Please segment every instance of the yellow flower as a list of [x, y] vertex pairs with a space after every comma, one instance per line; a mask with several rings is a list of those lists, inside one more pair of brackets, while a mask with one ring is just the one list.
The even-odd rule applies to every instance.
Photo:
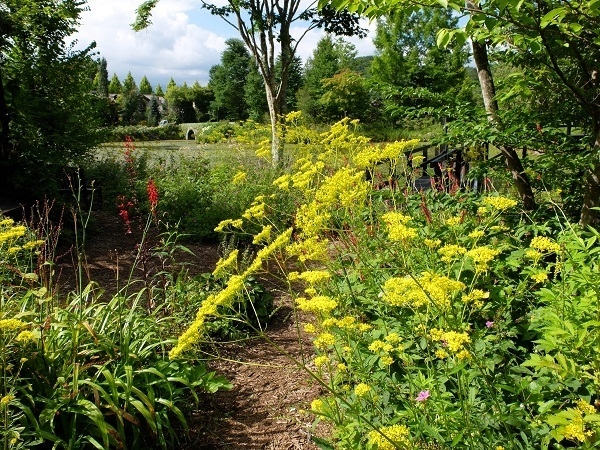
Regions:
[[325, 282], [331, 278], [331, 274], [327, 271], [321, 270], [310, 270], [301, 273], [297, 275], [297, 278], [306, 282], [312, 285], [314, 285]]
[[483, 199], [483, 204], [491, 207], [495, 209], [500, 211], [504, 211], [514, 207], [519, 203], [515, 200], [500, 196], [489, 196]]
[[315, 358], [314, 363], [317, 368], [319, 368], [323, 366], [328, 363], [329, 359], [327, 356], [323, 355], [322, 355]]
[[435, 352], [435, 356], [440, 359], [444, 359], [448, 357], [449, 355], [445, 350], [441, 349], [437, 349]]
[[310, 323], [306, 323], [303, 328], [306, 333], [313, 334], [317, 332], [317, 330], [314, 324]]
[[298, 298], [296, 301], [299, 309], [303, 311], [323, 314], [327, 314], [337, 307], [337, 302], [331, 298], [326, 296], [315, 296], [309, 300], [305, 298]]
[[364, 397], [371, 392], [371, 387], [368, 385], [364, 383], [360, 383], [355, 386], [354, 392], [357, 397]]
[[375, 340], [368, 346], [369, 350], [375, 353], [384, 352], [390, 352], [393, 350], [393, 346], [380, 340]]
[[24, 330], [19, 333], [16, 338], [16, 341], [24, 345], [26, 345], [30, 343], [33, 343], [37, 341], [37, 337], [34, 332], [33, 332], [29, 330]]
[[387, 355], [384, 355], [380, 357], [380, 359], [381, 363], [385, 366], [390, 366], [392, 363], [393, 365], [394, 360], [391, 356]]
[[386, 225], [389, 238], [393, 241], [406, 241], [417, 236], [417, 229], [408, 227], [406, 225], [412, 218], [397, 212], [389, 212], [381, 216]]
[[321, 333], [314, 341], [313, 343], [315, 347], [319, 349], [323, 349], [327, 347], [332, 346], [336, 343], [334, 334], [328, 333]]
[[324, 402], [320, 399], [316, 399], [311, 402], [311, 410], [316, 412], [321, 413], [323, 412]]
[[395, 443], [399, 444], [400, 448], [411, 448], [410, 442], [408, 438], [409, 434], [409, 431], [407, 427], [403, 425], [396, 424], [391, 426], [385, 427], [377, 431], [373, 430], [369, 432], [368, 438], [370, 445], [376, 445], [378, 450], [396, 450], [397, 446], [391, 443], [390, 440]]
[[256, 245], [257, 244], [259, 244], [263, 242], [267, 242], [270, 240], [272, 228], [272, 225], [265, 225], [261, 231], [256, 235], [254, 237], [252, 243]]
[[339, 372], [343, 372], [347, 371], [348, 368], [347, 367], [344, 363], [338, 363], [337, 366], [337, 368]]
[[536, 283], [543, 283], [548, 280], [548, 274], [545, 272], [537, 272], [539, 273], [532, 274], [531, 277]]
[[10, 318], [12, 319], [1, 319], [0, 322], [0, 331], [6, 332], [15, 331], [25, 327], [26, 325], [27, 324], [18, 319]]
[[475, 230], [470, 233], [469, 233], [468, 237], [469, 237], [472, 239], [478, 239], [484, 236], [485, 234], [486, 233], [482, 230]]
[[1, 397], [0, 400], [0, 408], [5, 408], [11, 401], [15, 399], [15, 396], [11, 394]]
[[385, 336], [384, 339], [387, 342], [393, 345], [398, 345], [401, 341], [402, 343], [402, 338], [397, 334], [399, 333], [392, 332]]
[[234, 249], [229, 255], [226, 259], [221, 258], [217, 263], [215, 268], [212, 273], [215, 277], [219, 277], [226, 274], [227, 271], [231, 268], [236, 268], [237, 264], [239, 251], [238, 249]]
[[453, 217], [446, 219], [446, 224], [451, 227], [459, 225], [462, 221], [462, 216], [457, 216]]
[[232, 180], [233, 185], [234, 184], [238, 184], [241, 183], [246, 179], [247, 175], [247, 173], [242, 171], [238, 171], [234, 176]]
[[438, 252], [441, 256], [441, 260], [449, 263], [465, 254], [468, 251], [464, 247], [457, 245], [453, 244], [449, 244], [442, 247], [438, 249]]
[[440, 246], [441, 245], [441, 241], [440, 239], [434, 240], [426, 238], [425, 240], [424, 238], [424, 242], [427, 247], [431, 249], [434, 249]]
[[476, 247], [466, 252], [466, 256], [473, 260], [477, 272], [488, 270], [488, 263], [501, 253], [501, 251], [484, 246], [479, 246], [481, 247]]
[[553, 241], [547, 237], [542, 236], [538, 236], [533, 238], [530, 244], [530, 248], [538, 251], [544, 253], [548, 252], [549, 253], [558, 253], [560, 250], [560, 245]]

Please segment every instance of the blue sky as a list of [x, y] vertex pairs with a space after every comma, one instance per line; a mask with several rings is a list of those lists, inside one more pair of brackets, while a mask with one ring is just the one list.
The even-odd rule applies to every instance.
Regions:
[[[164, 88], [172, 76], [179, 86], [185, 81], [190, 85], [197, 81], [202, 85], [206, 85], [208, 81], [208, 71], [213, 65], [218, 64], [227, 39], [238, 36], [236, 31], [219, 18], [202, 9], [200, 0], [161, 0], [153, 13], [152, 20], [153, 24], [146, 30], [134, 33], [130, 25], [135, 20], [135, 10], [143, 0], [87, 0], [89, 10], [83, 13], [78, 33], [74, 37], [82, 47], [95, 40], [97, 44], [96, 51], [107, 60], [109, 77], [116, 73], [122, 81], [129, 71], [138, 83], [145, 74], [153, 86], [160, 84]], [[304, 62], [312, 52], [324, 32], [314, 29], [303, 39], [299, 48], [299, 54]], [[358, 55], [369, 55], [374, 53], [373, 40], [369, 37], [363, 40], [349, 39], [357, 47]], [[293, 30], [293, 35], [299, 36], [303, 29], [298, 27]]]

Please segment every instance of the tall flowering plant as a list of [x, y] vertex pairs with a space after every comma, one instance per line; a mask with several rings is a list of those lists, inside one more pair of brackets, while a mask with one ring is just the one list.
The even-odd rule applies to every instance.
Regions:
[[[228, 280], [223, 291], [208, 297], [170, 355], [179, 359], [202, 338], [205, 320], [238, 295], [243, 295], [243, 277], [262, 271], [270, 258], [283, 268], [297, 308], [313, 317], [303, 327], [312, 337], [317, 357], [306, 367], [320, 382], [326, 394], [312, 402], [311, 409], [318, 419], [332, 422], [334, 433], [323, 446], [363, 449], [447, 448], [492, 449], [547, 448], [551, 442], [589, 445], [596, 437], [597, 370], [590, 366], [589, 380], [560, 394], [571, 402], [573, 410], [548, 403], [541, 407], [538, 400], [553, 401], [550, 391], [541, 396], [532, 383], [540, 384], [552, 362], [531, 357], [531, 351], [542, 349], [532, 341], [541, 336], [536, 311], [552, 281], [565, 274], [566, 261], [559, 241], [521, 214], [516, 200], [494, 193], [481, 196], [466, 192], [417, 194], [410, 191], [412, 170], [405, 153], [416, 145], [409, 140], [378, 148], [353, 132], [353, 123], [344, 119], [318, 138], [301, 143], [293, 170], [274, 181], [276, 186], [295, 195], [297, 205], [292, 228], [277, 231], [267, 212], [277, 207], [261, 197], [239, 219], [223, 221], [217, 230], [243, 232], [251, 224], [261, 226], [253, 241], [263, 247], [247, 270], [239, 274], [235, 258], [219, 261], [217, 272]], [[385, 196], [375, 182], [390, 174], [404, 173], [406, 181], [387, 185]]]

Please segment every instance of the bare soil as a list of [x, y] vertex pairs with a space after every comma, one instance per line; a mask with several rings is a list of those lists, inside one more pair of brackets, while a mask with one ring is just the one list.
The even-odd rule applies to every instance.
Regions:
[[[231, 390], [204, 395], [200, 405], [188, 418], [190, 429], [188, 443], [181, 448], [199, 450], [222, 449], [317, 450], [316, 446], [310, 441], [313, 417], [305, 412], [311, 401], [320, 394], [320, 386], [290, 358], [309, 363], [313, 356], [310, 342], [299, 329], [289, 296], [277, 287], [276, 283], [266, 277], [262, 282], [274, 294], [277, 310], [266, 330], [267, 339], [253, 339], [240, 343], [222, 343], [209, 350], [219, 356], [209, 363], [211, 369], [224, 376], [234, 385]], [[93, 213], [92, 222], [86, 241], [85, 281], [92, 280], [108, 295], [114, 294], [131, 277], [140, 288], [148, 282], [147, 273], [157, 270], [160, 263], [148, 257], [141, 266], [146, 266], [145, 270], [131, 268], [138, 254], [143, 232], [138, 224], [133, 224], [131, 234], [116, 213], [98, 211]], [[184, 253], [177, 254], [178, 262], [185, 262], [191, 274], [211, 272], [219, 257], [218, 244], [185, 244], [195, 256]], [[75, 289], [73, 249], [63, 248], [56, 269], [60, 288], [64, 293]], [[159, 238], [152, 230], [148, 237], [148, 242], [158, 242]]]

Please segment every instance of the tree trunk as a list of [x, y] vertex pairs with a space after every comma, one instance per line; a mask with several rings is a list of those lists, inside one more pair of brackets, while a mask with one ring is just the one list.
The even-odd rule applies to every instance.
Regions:
[[[486, 111], [491, 124], [499, 128], [502, 126], [498, 114], [498, 106], [495, 96], [495, 88], [489, 63], [486, 44], [477, 41], [472, 39], [473, 58], [476, 66], [482, 94]], [[511, 174], [525, 210], [532, 210], [536, 208], [536, 205], [530, 182], [527, 175], [524, 171], [522, 164], [515, 149], [506, 145], [502, 145], [499, 149], [504, 157], [507, 167]], [[475, 7], [467, 1], [467, 7], [472, 11]]]
[[272, 137], [271, 154], [273, 166], [280, 167], [283, 163], [283, 159], [284, 143], [280, 136], [279, 123], [281, 119], [281, 114], [279, 102], [277, 100], [276, 95], [273, 91], [273, 86], [265, 85], [271, 125]]
[[592, 208], [600, 208], [600, 111], [594, 121], [594, 142], [592, 167], [587, 170], [585, 177], [584, 198], [580, 218], [580, 224], [583, 226], [594, 226], [598, 227], [600, 224], [600, 211]]

